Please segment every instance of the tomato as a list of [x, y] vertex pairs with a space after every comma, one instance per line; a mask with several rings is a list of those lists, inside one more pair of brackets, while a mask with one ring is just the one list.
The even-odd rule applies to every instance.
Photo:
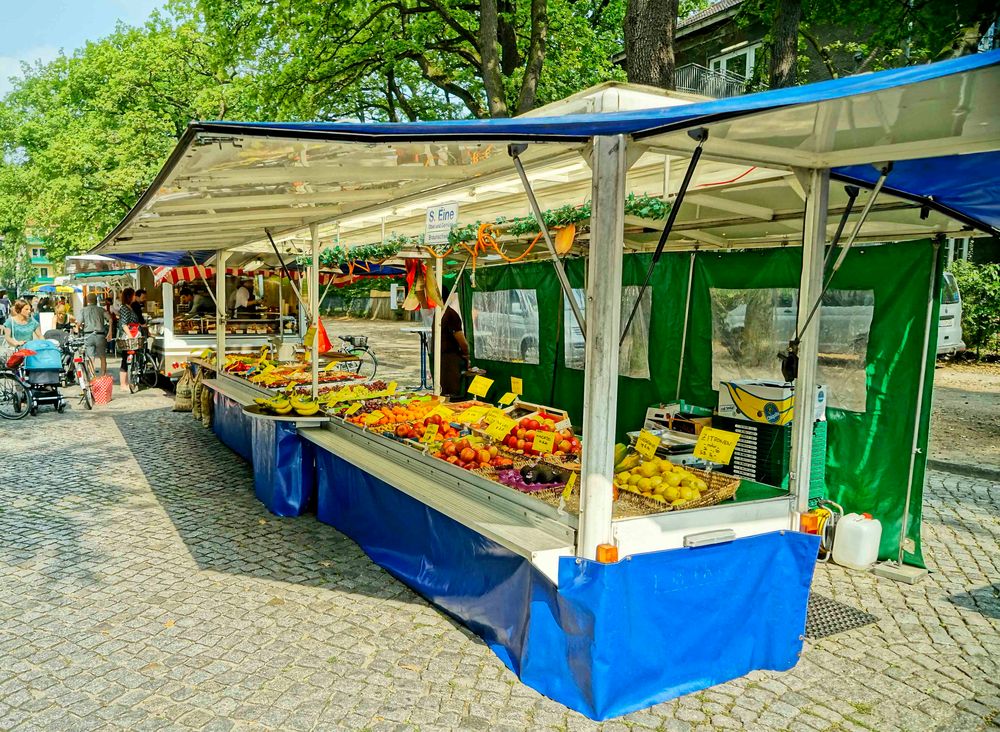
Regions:
[[532, 420], [530, 420], [530, 419], [526, 417], [521, 419], [518, 425], [520, 427], [524, 429], [527, 429]]
[[460, 455], [460, 459], [465, 462], [471, 462], [475, 460], [477, 456], [476, 451], [469, 447], [464, 447], [461, 451]]
[[518, 438], [515, 436], [510, 436], [506, 439], [505, 443], [508, 447], [513, 448], [517, 447]]
[[446, 442], [443, 446], [443, 452], [448, 456], [455, 456], [458, 450], [455, 444], [451, 442]]
[[401, 437], [406, 437], [408, 433], [408, 430], [405, 425], [400, 425], [396, 427], [395, 434]]
[[539, 422], [536, 420], [530, 419], [525, 429], [532, 430], [539, 430]]
[[531, 429], [533, 430], [527, 430], [523, 436], [526, 441], [533, 441], [537, 430]]

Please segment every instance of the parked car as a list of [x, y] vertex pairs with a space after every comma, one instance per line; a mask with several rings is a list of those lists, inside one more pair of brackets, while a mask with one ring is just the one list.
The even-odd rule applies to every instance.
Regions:
[[945, 271], [940, 305], [937, 350], [938, 355], [951, 355], [966, 350], [966, 345], [962, 337], [962, 304], [961, 297], [956, 279], [952, 273]]

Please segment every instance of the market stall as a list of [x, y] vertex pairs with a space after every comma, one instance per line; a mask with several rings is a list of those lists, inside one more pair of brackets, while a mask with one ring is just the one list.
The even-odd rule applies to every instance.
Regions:
[[[319, 348], [312, 340], [308, 403], [321, 403], [327, 421], [260, 438], [251, 403], [275, 398], [266, 389], [226, 372], [226, 329], [216, 332], [217, 434], [267, 467], [262, 484], [290, 470], [313, 472], [318, 516], [357, 541], [374, 560], [475, 630], [524, 682], [595, 719], [618, 715], [761, 668], [785, 670], [797, 662], [818, 539], [798, 530], [814, 491], [814, 440], [826, 439], [827, 490], [847, 505], [865, 505], [886, 524], [881, 556], [919, 565], [919, 523], [939, 261], [933, 237], [973, 226], [993, 232], [1000, 223], [995, 191], [1000, 53], [713, 102], [654, 99], [611, 86], [539, 118], [404, 125], [196, 123], [134, 211], [99, 245], [100, 252], [169, 258], [196, 234], [217, 267], [281, 244], [308, 246], [312, 260], [308, 313], [318, 319], [318, 257], [324, 241], [368, 242], [387, 227], [417, 241], [421, 272], [440, 283], [447, 269], [457, 276], [473, 354], [492, 379], [471, 403], [447, 406], [435, 428], [468, 432], [420, 446], [430, 427], [423, 394], [355, 394], [350, 407], [321, 393]], [[793, 390], [810, 396], [830, 386], [838, 401], [825, 417], [791, 420], [786, 483], [768, 486], [747, 478], [725, 499], [715, 480], [659, 454], [658, 437], [626, 471], [615, 445], [645, 426], [642, 411], [674, 399], [724, 415], [726, 384], [740, 384], [778, 337], [792, 341], [798, 364]], [[500, 458], [562, 470], [547, 497], [502, 477]], [[554, 442], [564, 418], [582, 438], [582, 455]], [[175, 188], [191, 184], [191, 201], [160, 193], [167, 177]], [[281, 460], [284, 436], [312, 447]], [[218, 199], [244, 211], [239, 218], [215, 218]], [[437, 215], [450, 219], [441, 241], [430, 223]], [[680, 495], [644, 489], [657, 477]], [[183, 237], [169, 218], [188, 212]], [[506, 407], [503, 396], [518, 391], [522, 401]], [[843, 334], [831, 337], [829, 325], [842, 320]]]

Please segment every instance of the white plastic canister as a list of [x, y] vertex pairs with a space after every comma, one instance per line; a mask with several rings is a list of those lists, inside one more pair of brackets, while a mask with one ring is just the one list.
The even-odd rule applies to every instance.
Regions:
[[880, 522], [872, 518], [870, 514], [860, 514], [852, 513], [846, 515], [837, 522], [834, 542], [833, 555], [834, 562], [846, 567], [861, 570], [867, 570], [877, 561], [882, 529]]

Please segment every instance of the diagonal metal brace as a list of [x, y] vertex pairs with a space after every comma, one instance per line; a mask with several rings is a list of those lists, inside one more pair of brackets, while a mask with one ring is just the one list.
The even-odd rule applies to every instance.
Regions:
[[269, 230], [265, 228], [265, 232], [275, 253], [280, 265], [294, 292], [301, 308], [305, 310], [309, 314], [311, 319], [312, 314], [309, 307], [304, 302], [300, 291], [290, 273]]
[[827, 250], [824, 261], [823, 271], [825, 272], [829, 266], [833, 254], [836, 249], [860, 192], [860, 188], [852, 185], [847, 185], [843, 188], [848, 197], [848, 201], [843, 212], [836, 231], [830, 245]]
[[[848, 240], [843, 246], [830, 271], [823, 286], [804, 323], [797, 331], [790, 345], [797, 345], [806, 329], [821, 307], [822, 301], [831, 284], [834, 277], [846, 258], [849, 251], [855, 242], [872, 209], [893, 166], [892, 162], [887, 162], [879, 170], [879, 176], [873, 188], [872, 193], [861, 212], [853, 230]], [[833, 247], [826, 259], [833, 255]]]
[[654, 269], [662, 254], [668, 237], [671, 232], [686, 193], [702, 153], [704, 144], [710, 135], [707, 128], [697, 128], [686, 133], [699, 143], [693, 152], [680, 187], [671, 207], [668, 217], [649, 266], [643, 283], [639, 291], [630, 314], [622, 329], [619, 342], [619, 348], [624, 341], [641, 303], [643, 294], [649, 285]]
[[545, 222], [542, 213], [519, 156], [527, 146], [523, 144], [513, 145], [508, 145], [508, 151], [513, 160], [514, 165], [530, 203], [535, 220], [538, 225], [546, 244], [562, 289], [571, 307], [584, 339], [586, 339], [585, 319], [582, 310], [573, 293], [572, 289]]

